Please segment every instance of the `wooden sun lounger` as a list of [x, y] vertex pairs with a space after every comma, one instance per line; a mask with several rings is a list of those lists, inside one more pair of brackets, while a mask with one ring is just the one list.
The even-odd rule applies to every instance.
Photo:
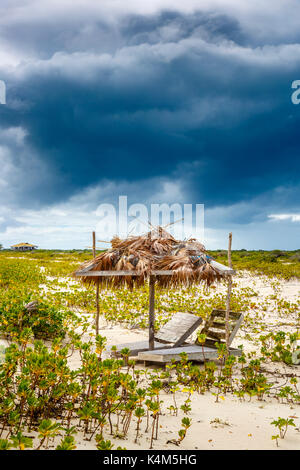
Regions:
[[[177, 348], [157, 349], [158, 350], [139, 352], [137, 360], [147, 362], [154, 362], [164, 364], [170, 364], [173, 360], [177, 362], [181, 360], [180, 354], [184, 352], [188, 355], [188, 360], [193, 361], [203, 362], [206, 360], [217, 360], [218, 356], [216, 348], [206, 347], [207, 346], [202, 347], [198, 345], [193, 344], [189, 345], [185, 345]], [[241, 355], [241, 350], [239, 349], [230, 348], [230, 355], [239, 356]]]
[[[162, 348], [151, 351], [138, 352], [138, 360], [146, 362], [156, 362], [164, 364], [170, 363], [173, 361], [171, 360], [178, 361], [182, 360], [180, 354], [183, 352], [187, 353], [189, 360], [199, 361], [202, 362], [206, 360], [218, 360], [218, 353], [215, 344], [216, 342], [225, 343], [225, 311], [215, 309], [206, 321], [201, 332], [202, 333], [206, 334], [206, 340], [203, 346], [196, 343], [194, 344], [186, 344], [176, 348], [162, 349]], [[238, 330], [243, 319], [243, 314], [231, 311], [229, 314], [229, 346], [230, 346]], [[241, 349], [230, 348], [229, 353], [235, 356], [241, 356]]]
[[[192, 334], [202, 321], [202, 318], [190, 313], [183, 313], [179, 312], [174, 314], [170, 320], [155, 334], [154, 350], [156, 349], [175, 348], [182, 345], [187, 338]], [[143, 341], [139, 342], [134, 342], [117, 345], [117, 351], [111, 351], [111, 355], [118, 358], [122, 349], [126, 348], [130, 349], [130, 356], [136, 356], [139, 352], [148, 351], [149, 347], [149, 341]]]

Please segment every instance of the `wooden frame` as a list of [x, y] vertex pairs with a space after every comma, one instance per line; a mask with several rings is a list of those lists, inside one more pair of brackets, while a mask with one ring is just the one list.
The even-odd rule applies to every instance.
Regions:
[[[226, 342], [226, 330], [225, 332], [226, 324], [226, 311], [219, 309], [214, 309], [206, 321], [201, 333], [205, 334], [209, 337], [205, 340], [204, 346], [210, 346], [214, 347], [214, 342]], [[229, 327], [228, 329], [229, 333], [228, 342], [228, 346], [230, 346], [243, 320], [244, 315], [240, 312], [229, 311], [228, 316], [228, 320], [236, 320], [231, 332]], [[225, 321], [216, 321], [216, 317], [223, 317]], [[220, 331], [211, 331], [211, 328], [214, 328]]]
[[[154, 350], [155, 333], [154, 329], [155, 313], [155, 282], [156, 276], [163, 276], [168, 275], [172, 276], [175, 272], [172, 270], [152, 270], [149, 274], [149, 343], [149, 350]], [[142, 275], [134, 270], [126, 271], [124, 270], [92, 271], [90, 267], [85, 268], [75, 274], [76, 277], [103, 277], [126, 276], [139, 276]], [[211, 266], [217, 270], [221, 274], [230, 276], [236, 273], [232, 268], [228, 267], [217, 262], [211, 259], [210, 261]], [[97, 317], [98, 315], [98, 306], [97, 308]]]
[[109, 349], [112, 356], [119, 357], [120, 355], [120, 351], [124, 348], [128, 348], [130, 351], [130, 357], [135, 356], [140, 352], [149, 351], [174, 348], [182, 346], [187, 338], [199, 327], [203, 320], [202, 318], [187, 312], [176, 312], [165, 325], [162, 326], [159, 331], [155, 333], [152, 350], [149, 347], [149, 341], [141, 341], [119, 344], [116, 351]]
[[[180, 361], [181, 357], [180, 354], [184, 352], [188, 355], [188, 360], [192, 360], [202, 362], [206, 360], [218, 360], [218, 352], [213, 343], [218, 342], [216, 334], [216, 341], [211, 339], [205, 342], [203, 345], [197, 344], [197, 339], [195, 344], [185, 344], [179, 347], [173, 347], [168, 349], [164, 348], [155, 349], [154, 351], [147, 350], [138, 352], [137, 360], [147, 362], [151, 362], [163, 364], [168, 364], [174, 361]], [[210, 315], [202, 331], [203, 333], [208, 332], [211, 327], [214, 327], [214, 322], [216, 327], [225, 326], [226, 322], [225, 317], [226, 311], [214, 309]], [[242, 313], [230, 311], [229, 314], [229, 318], [236, 319], [236, 322], [229, 336], [229, 344], [231, 344], [242, 322], [244, 317]], [[241, 356], [242, 352], [240, 349], [229, 347], [228, 354], [235, 356]], [[216, 322], [215, 318], [220, 315], [224, 316], [224, 323]], [[222, 333], [222, 339], [224, 339], [225, 333]]]
[[[76, 277], [101, 277], [124, 276], [140, 276], [140, 274], [134, 270], [128, 271], [118, 270], [120, 271], [114, 270], [104, 271], [91, 271], [87, 268], [76, 273]], [[216, 270], [222, 274], [231, 275], [235, 274], [237, 272], [232, 269], [222, 265], [214, 261], [209, 262]], [[150, 275], [158, 276], [163, 275], [173, 275], [175, 271], [171, 270], [151, 270]]]

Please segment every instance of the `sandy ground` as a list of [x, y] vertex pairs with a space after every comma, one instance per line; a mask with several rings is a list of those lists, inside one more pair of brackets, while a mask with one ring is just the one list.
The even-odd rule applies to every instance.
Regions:
[[[217, 403], [212, 393], [208, 392], [202, 396], [195, 392], [191, 397], [192, 411], [188, 414], [192, 421], [192, 425], [179, 449], [236, 449], [242, 450], [251, 449], [296, 449], [300, 450], [300, 405], [279, 404], [277, 400], [268, 398], [262, 401], [253, 398], [242, 402], [234, 396], [228, 394]], [[256, 302], [263, 302], [276, 291], [280, 292], [280, 297], [293, 302], [299, 301], [300, 287], [300, 282], [295, 280], [276, 282], [276, 287], [270, 279], [262, 276], [258, 277], [246, 273], [241, 277], [237, 278], [234, 282], [240, 287], [252, 287], [259, 295], [254, 298]], [[160, 418], [160, 428], [158, 440], [154, 441], [153, 449], [178, 449], [176, 445], [166, 442], [172, 439], [177, 439], [183, 412], [179, 411], [178, 417], [170, 415], [168, 408], [172, 403], [172, 396], [162, 392], [162, 414]], [[147, 339], [147, 330], [127, 329], [120, 325], [110, 326], [102, 317], [100, 327], [101, 335], [106, 336], [108, 345], [117, 344]], [[150, 444], [150, 432], [145, 434], [145, 421], [141, 427], [141, 434], [138, 443], [134, 442], [136, 424], [132, 423], [126, 440], [117, 439], [109, 435], [108, 428], [105, 433], [105, 438], [110, 439], [115, 443], [115, 447], [120, 446], [130, 449], [148, 449]], [[289, 428], [285, 439], [279, 439], [279, 448], [271, 438], [277, 431], [271, 422], [279, 417], [293, 417], [297, 428]], [[288, 331], [295, 331], [288, 325], [293, 319], [293, 314], [283, 320], [274, 310], [272, 303], [263, 315], [263, 322], [272, 328], [277, 325], [285, 324], [281, 329]], [[241, 328], [232, 346], [243, 344], [247, 351], [255, 349], [255, 343], [244, 338], [247, 332]], [[79, 433], [75, 437], [78, 449], [95, 449], [95, 440], [90, 441]], [[300, 384], [300, 366], [288, 367], [288, 372], [296, 373]], [[278, 370], [287, 372], [287, 366], [273, 365], [269, 367], [270, 372]], [[182, 405], [188, 393], [178, 392], [177, 397], [178, 405]], [[74, 368], [79, 366], [79, 356], [73, 355], [69, 364]], [[138, 364], [137, 368], [142, 368], [143, 364]], [[221, 292], [224, 287], [218, 288]], [[1, 341], [4, 346], [6, 341]]]
[[[287, 405], [278, 406], [274, 403], [260, 402], [246, 403], [240, 402], [236, 399], [228, 398], [219, 403], [215, 403], [215, 399], [211, 394], [197, 395], [192, 398], [192, 411], [189, 415], [193, 423], [180, 447], [166, 442], [177, 437], [182, 415], [178, 417], [172, 417], [167, 413], [163, 413], [160, 419], [160, 428], [158, 441], [154, 441], [153, 448], [169, 450], [182, 449], [197, 450], [215, 449], [232, 450], [246, 450], [289, 449], [300, 450], [300, 431], [295, 429], [289, 430], [284, 440], [280, 440], [278, 449], [275, 442], [271, 440], [271, 436], [277, 433], [271, 423], [275, 417], [280, 417], [296, 416], [296, 410]], [[146, 434], [142, 425], [142, 434], [137, 445], [134, 443], [135, 433], [135, 426], [131, 426], [127, 441], [113, 438], [112, 440], [115, 444], [115, 448], [119, 446], [129, 449], [149, 449], [150, 441], [150, 432]], [[77, 449], [96, 449], [91, 442], [79, 439], [77, 434]], [[170, 401], [169, 396], [162, 395], [165, 408]], [[300, 418], [293, 419], [299, 428]], [[221, 424], [213, 423], [216, 419], [220, 420]], [[105, 437], [110, 439], [109, 435]]]
[[[279, 404], [276, 399], [268, 399], [260, 401], [253, 397], [249, 403], [248, 398], [243, 402], [234, 396], [228, 394], [216, 404], [215, 396], [208, 392], [204, 395], [192, 394], [192, 410], [189, 415], [192, 420], [192, 425], [179, 449], [239, 449], [243, 450], [250, 449], [300, 449], [300, 405]], [[258, 277], [245, 272], [242, 277], [235, 280], [237, 287], [249, 287], [255, 290], [259, 295], [253, 299], [257, 302], [265, 302], [268, 297], [274, 294], [274, 289], [280, 293], [280, 297], [293, 302], [299, 301], [300, 287], [300, 282], [296, 280], [276, 282], [276, 287], [269, 278], [262, 276]], [[167, 440], [176, 439], [183, 414], [182, 410], [178, 417], [170, 416], [168, 408], [172, 402], [172, 398], [168, 394], [162, 393], [162, 415], [159, 420], [161, 426], [158, 440], [154, 442], [154, 449], [178, 449], [174, 444], [167, 444]], [[108, 345], [137, 341], [147, 339], [147, 331], [131, 330], [118, 326], [110, 327], [102, 318], [101, 329], [101, 334], [107, 337]], [[135, 433], [135, 426], [131, 425], [127, 441], [114, 438], [115, 447], [120, 446], [130, 449], [148, 449], [150, 444], [150, 435], [144, 432], [146, 426], [142, 425], [142, 434], [137, 444], [134, 443]], [[271, 422], [279, 417], [293, 417], [296, 427], [288, 430], [285, 439], [279, 439], [279, 448], [271, 438], [277, 431]], [[263, 323], [272, 329], [275, 325], [280, 325], [279, 330], [294, 331], [290, 327], [281, 325], [291, 321], [292, 315], [287, 319], [278, 317], [272, 304], [263, 315]], [[255, 344], [251, 341], [246, 340], [247, 329], [241, 329], [233, 342], [233, 347], [243, 344], [246, 351], [255, 350]], [[268, 367], [269, 372], [282, 371], [296, 374], [300, 378], [300, 366], [289, 367], [271, 363]], [[83, 440], [79, 443], [77, 435], [78, 449], [90, 449], [95, 447], [91, 442]], [[178, 393], [178, 406], [182, 404], [187, 397], [187, 393]], [[272, 381], [284, 382], [272, 376]], [[216, 287], [221, 292], [225, 287]], [[137, 366], [143, 368], [142, 363]]]
[[[268, 399], [261, 401], [252, 398], [251, 402], [247, 401], [242, 402], [236, 397], [228, 395], [217, 403], [214, 396], [209, 392], [204, 395], [192, 394], [192, 410], [189, 415], [193, 423], [179, 449], [296, 449], [300, 450], [300, 405], [279, 404], [276, 399]], [[258, 303], [263, 302], [276, 291], [283, 298], [291, 302], [298, 302], [300, 293], [300, 282], [296, 280], [278, 282], [264, 276], [255, 276], [249, 273], [244, 273], [241, 277], [234, 279], [237, 287], [246, 287], [251, 288], [260, 295], [253, 298]], [[167, 409], [172, 403], [171, 397], [166, 393], [162, 395], [163, 405], [163, 413], [160, 419], [161, 428], [159, 434], [159, 438], [154, 444], [155, 449], [178, 449], [174, 444], [167, 444], [168, 440], [176, 438], [183, 415], [182, 411], [178, 417], [171, 416]], [[101, 334], [107, 337], [108, 345], [142, 340], [147, 338], [147, 331], [128, 330], [118, 326], [108, 328], [103, 320]], [[277, 431], [271, 422], [279, 417], [285, 418], [293, 416], [297, 428], [290, 428], [287, 433], [285, 439], [279, 439], [279, 448], [271, 438]], [[279, 317], [276, 313], [271, 302], [270, 308], [263, 315], [263, 322], [271, 329], [279, 324], [281, 330], [294, 331], [289, 327], [281, 324], [291, 322], [291, 315], [288, 319]], [[124, 446], [128, 449], [149, 449], [150, 436], [143, 433], [138, 444], [133, 443], [135, 435], [134, 427], [132, 425], [128, 440], [124, 441], [115, 439], [116, 446]], [[236, 347], [242, 343], [246, 351], [255, 350], [253, 342], [245, 339], [246, 331], [240, 330], [231, 346]], [[270, 371], [283, 370], [297, 374], [300, 382], [300, 366], [292, 367], [273, 365], [268, 366]], [[187, 393], [178, 393], [178, 405], [182, 404], [187, 397]], [[78, 448], [91, 448], [90, 443], [82, 442]], [[216, 291], [225, 291], [225, 286], [219, 286]], [[212, 423], [216, 418], [220, 420], [221, 424]], [[272, 376], [272, 381], [277, 379]]]
[[[194, 393], [191, 397], [191, 404], [192, 410], [188, 415], [192, 420], [192, 425], [179, 449], [239, 449], [243, 450], [250, 449], [277, 449], [275, 441], [271, 440], [271, 435], [278, 434], [271, 422], [279, 417], [287, 418], [292, 416], [297, 427], [289, 429], [284, 440], [279, 440], [279, 449], [300, 449], [300, 405], [278, 404], [277, 400], [267, 399], [261, 402], [252, 397], [252, 401], [241, 402], [238, 398], [228, 394], [216, 404], [215, 396], [208, 392], [204, 395]], [[167, 444], [168, 440], [178, 438], [178, 432], [183, 414], [182, 410], [178, 413], [178, 417], [171, 416], [167, 408], [173, 403], [172, 398], [166, 393], [162, 393], [161, 397], [163, 401], [159, 435], [158, 441], [154, 441], [153, 449], [178, 449], [174, 444]], [[140, 340], [146, 338], [145, 333], [132, 332], [118, 327], [108, 330], [103, 326], [101, 332], [108, 340], [108, 344], [116, 344], [122, 337], [122, 342]], [[130, 449], [148, 449], [150, 444], [150, 434], [144, 433], [146, 425], [142, 424], [142, 433], [138, 443], [134, 444], [135, 432], [135, 425], [131, 425], [127, 441], [113, 438], [116, 447], [121, 446]], [[91, 442], [82, 440], [80, 443], [77, 435], [78, 449], [91, 449], [95, 448]], [[187, 393], [179, 392], [177, 396], [178, 407], [182, 404], [187, 397]], [[292, 367], [297, 372], [300, 377], [300, 367]], [[220, 424], [212, 422], [216, 420], [220, 420]], [[110, 439], [109, 434], [105, 437]], [[140, 364], [138, 367], [143, 368]]]

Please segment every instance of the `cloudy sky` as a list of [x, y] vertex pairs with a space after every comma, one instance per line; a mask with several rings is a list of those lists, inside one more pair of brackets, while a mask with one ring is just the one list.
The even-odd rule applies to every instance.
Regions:
[[292, 82], [300, 78], [300, 0], [273, 0], [271, 8], [269, 1], [211, 0], [100, 0], [0, 0], [0, 78], [7, 85], [6, 105], [0, 105], [0, 242], [5, 246], [24, 241], [35, 243], [44, 248], [83, 248], [91, 244], [91, 230], [96, 229], [101, 238], [109, 236], [101, 229], [97, 209], [100, 203], [116, 204], [120, 195], [128, 195], [128, 203], [158, 203], [205, 204], [205, 242], [208, 248], [226, 248], [228, 232], [233, 231], [233, 248], [262, 249], [298, 249], [300, 237], [300, 157], [300, 107], [291, 103]]

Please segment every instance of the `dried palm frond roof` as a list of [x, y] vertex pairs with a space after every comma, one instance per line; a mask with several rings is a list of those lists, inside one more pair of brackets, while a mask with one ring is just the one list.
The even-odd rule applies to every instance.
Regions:
[[206, 254], [205, 248], [196, 238], [183, 241], [176, 240], [173, 236], [161, 227], [157, 227], [142, 236], [131, 236], [123, 240], [115, 236], [111, 241], [111, 249], [84, 263], [72, 274], [77, 277], [81, 276], [83, 283], [99, 283], [103, 285], [118, 286], [126, 283], [130, 288], [144, 284], [151, 274], [155, 274], [158, 284], [162, 286], [177, 285], [181, 284], [188, 285], [202, 281], [209, 285], [224, 278], [228, 274], [234, 274], [232, 270], [216, 262]]
[[33, 245], [27, 242], [25, 243], [21, 243], [14, 245], [11, 246], [11, 248], [24, 247], [35, 247], [38, 245]]

